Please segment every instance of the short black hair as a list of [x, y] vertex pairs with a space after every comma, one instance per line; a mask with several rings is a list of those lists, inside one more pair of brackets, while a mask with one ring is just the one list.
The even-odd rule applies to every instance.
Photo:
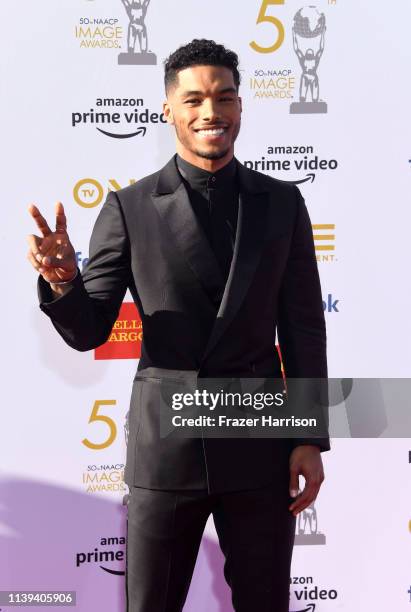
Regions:
[[178, 76], [179, 71], [192, 66], [205, 65], [223, 66], [231, 70], [234, 80], [235, 86], [238, 92], [241, 78], [238, 68], [239, 60], [237, 54], [212, 40], [204, 39], [193, 39], [190, 43], [181, 46], [168, 57], [164, 62], [164, 67], [165, 71], [164, 78], [165, 89], [167, 93], [171, 86], [177, 84]]

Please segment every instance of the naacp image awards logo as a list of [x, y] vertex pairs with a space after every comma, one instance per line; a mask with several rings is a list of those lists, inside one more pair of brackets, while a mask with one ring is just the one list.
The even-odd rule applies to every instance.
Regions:
[[290, 114], [302, 114], [327, 113], [327, 104], [319, 96], [320, 92], [319, 79], [317, 72], [324, 48], [326, 25], [325, 15], [321, 13], [314, 6], [302, 7], [295, 15], [292, 31], [294, 53], [296, 53], [301, 69], [301, 74], [299, 88], [299, 101], [291, 103], [290, 108]]
[[120, 53], [118, 57], [118, 64], [123, 65], [157, 65], [157, 55], [148, 50], [148, 34], [145, 20], [150, 0], [121, 0], [126, 11], [129, 21], [127, 37], [127, 52]]

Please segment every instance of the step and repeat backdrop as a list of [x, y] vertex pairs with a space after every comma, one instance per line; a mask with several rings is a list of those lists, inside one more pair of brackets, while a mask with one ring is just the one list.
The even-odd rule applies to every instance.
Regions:
[[[137, 310], [128, 292], [108, 342], [94, 351], [79, 353], [67, 347], [38, 307], [36, 291], [37, 276], [26, 258], [26, 235], [36, 231], [26, 207], [35, 202], [53, 226], [55, 202], [65, 204], [69, 231], [80, 269], [87, 265], [90, 232], [107, 194], [134, 182], [162, 167], [175, 152], [174, 132], [162, 117], [164, 59], [176, 48], [194, 38], [211, 38], [238, 52], [242, 79], [243, 119], [235, 155], [246, 166], [298, 185], [307, 203], [313, 227], [328, 333], [330, 377], [408, 377], [410, 363], [408, 270], [410, 235], [409, 187], [411, 178], [409, 36], [411, 7], [407, 2], [322, 0], [308, 6], [297, 0], [193, 1], [133, 0], [47, 0], [3, 6], [2, 87], [3, 180], [2, 187], [3, 368], [0, 438], [0, 590], [76, 591], [78, 611], [123, 611], [126, 511], [122, 501], [128, 490], [123, 480], [126, 441], [124, 425], [143, 332]], [[410, 534], [411, 505], [408, 439], [334, 439], [331, 452], [322, 455], [327, 476], [316, 503], [298, 517], [290, 589], [290, 612], [407, 611], [411, 607]], [[227, 612], [232, 609], [222, 571], [223, 563], [212, 520], [208, 521], [185, 609], [189, 612]]]

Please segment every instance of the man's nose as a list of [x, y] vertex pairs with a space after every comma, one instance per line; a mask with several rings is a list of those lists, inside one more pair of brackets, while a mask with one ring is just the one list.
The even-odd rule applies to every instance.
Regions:
[[207, 99], [203, 101], [202, 110], [202, 120], [211, 122], [219, 119], [221, 115], [219, 109], [217, 101], [211, 99]]

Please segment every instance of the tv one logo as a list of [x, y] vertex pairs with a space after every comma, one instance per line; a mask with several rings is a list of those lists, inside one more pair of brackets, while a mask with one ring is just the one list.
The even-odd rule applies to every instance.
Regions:
[[[108, 180], [108, 188], [106, 192], [101, 182], [93, 178], [82, 178], [74, 184], [73, 195], [76, 204], [84, 208], [93, 208], [99, 205], [107, 195], [108, 191], [117, 191], [123, 187], [113, 178]], [[134, 179], [129, 179], [129, 185], [133, 184], [137, 181]]]

